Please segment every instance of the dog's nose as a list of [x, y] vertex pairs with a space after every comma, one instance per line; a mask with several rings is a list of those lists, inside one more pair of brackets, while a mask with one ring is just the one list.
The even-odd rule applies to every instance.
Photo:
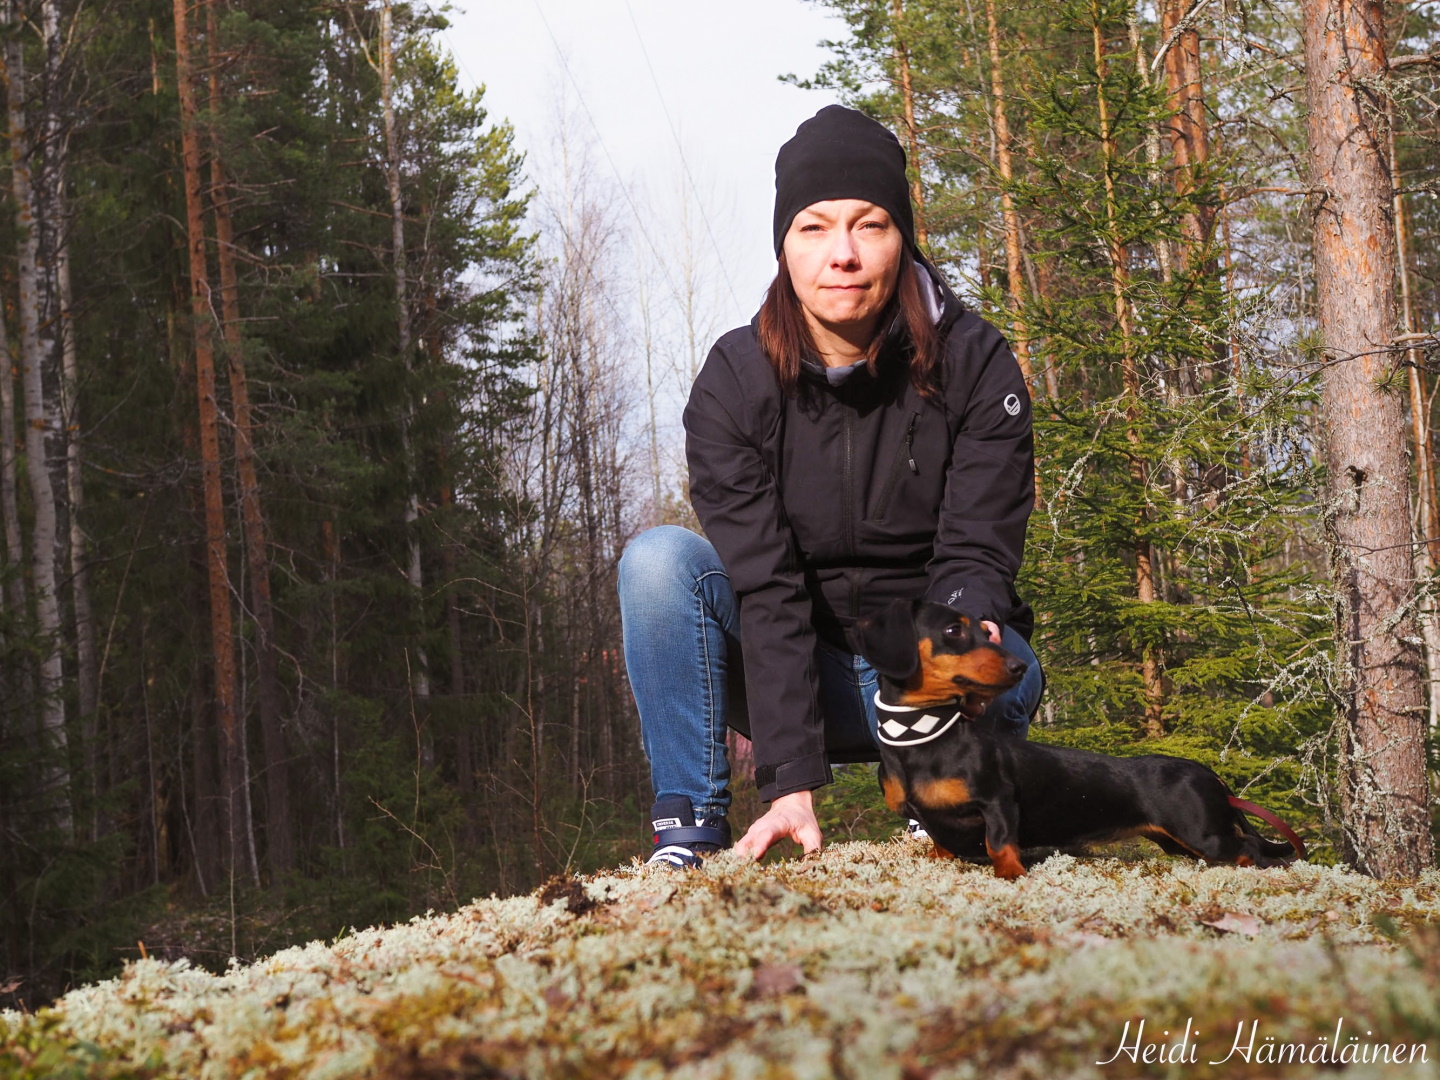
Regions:
[[1012, 657], [1006, 661], [1006, 670], [1008, 674], [1018, 679], [1026, 672], [1028, 665], [1025, 661]]

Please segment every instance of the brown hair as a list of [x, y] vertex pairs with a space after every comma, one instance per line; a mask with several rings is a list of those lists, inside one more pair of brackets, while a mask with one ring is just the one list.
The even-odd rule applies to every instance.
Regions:
[[[906, 330], [909, 370], [912, 383], [923, 398], [938, 401], [941, 340], [929, 308], [920, 292], [919, 272], [908, 251], [902, 257], [894, 294], [877, 320], [875, 337], [869, 345], [866, 358], [872, 376], [879, 351], [898, 311]], [[784, 393], [793, 397], [797, 390], [802, 358], [815, 353], [815, 346], [782, 251], [779, 257], [776, 276], [769, 288], [759, 314], [759, 344], [774, 368]]]

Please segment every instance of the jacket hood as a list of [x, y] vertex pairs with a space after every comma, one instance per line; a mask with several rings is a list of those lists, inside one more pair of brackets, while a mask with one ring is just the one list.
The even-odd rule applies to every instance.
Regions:
[[[920, 253], [912, 251], [912, 263], [921, 276], [922, 297], [926, 302], [942, 339], [966, 309], [937, 269]], [[854, 364], [837, 368], [828, 368], [815, 357], [806, 357], [802, 362], [802, 376], [834, 386], [845, 384], [857, 371], [868, 370], [868, 361], [859, 361]], [[892, 317], [879, 352], [879, 362], [884, 363], [905, 339], [905, 328], [898, 310]], [[752, 320], [752, 326], [758, 331], [759, 312]]]

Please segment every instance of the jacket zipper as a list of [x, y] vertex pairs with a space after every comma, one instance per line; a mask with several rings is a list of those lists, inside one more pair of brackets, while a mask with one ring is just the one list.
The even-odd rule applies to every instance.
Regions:
[[[856, 550], [855, 529], [855, 493], [853, 451], [853, 412], [848, 408], [844, 408], [842, 414], [843, 452], [843, 518], [849, 554], [853, 556]], [[850, 615], [852, 619], [858, 617], [859, 603], [859, 574], [853, 569], [850, 573], [851, 584], [850, 595]]]
[[843, 504], [842, 509], [844, 530], [848, 546], [847, 553], [853, 555], [856, 547], [855, 539], [854, 510], [855, 495], [853, 449], [853, 412], [846, 407], [842, 413], [843, 459], [842, 481], [843, 485]]
[[919, 411], [911, 414], [904, 440], [897, 446], [892, 467], [877, 504], [875, 512], [875, 520], [883, 522], [899, 475], [902, 459], [906, 461], [911, 472], [918, 476], [918, 469], [913, 450], [913, 439]]

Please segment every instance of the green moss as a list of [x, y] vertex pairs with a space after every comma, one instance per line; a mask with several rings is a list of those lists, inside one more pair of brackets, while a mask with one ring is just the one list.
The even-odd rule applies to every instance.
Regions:
[[155, 1050], [144, 1063], [122, 1060], [120, 1056], [93, 1043], [68, 1035], [56, 1015], [48, 1011], [36, 1017], [26, 1017], [10, 1024], [0, 1018], [0, 1080], [119, 1080], [147, 1080], [166, 1074], [159, 1050]]

